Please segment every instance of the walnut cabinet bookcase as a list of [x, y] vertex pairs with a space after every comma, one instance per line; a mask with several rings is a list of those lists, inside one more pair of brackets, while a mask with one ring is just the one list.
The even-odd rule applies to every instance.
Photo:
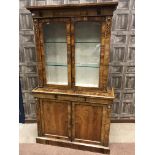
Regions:
[[38, 135], [36, 141], [39, 143], [55, 145], [97, 152], [110, 153], [109, 144], [110, 116], [112, 103], [114, 98], [114, 93], [113, 89], [107, 89], [108, 70], [110, 46], [110, 39], [112, 19], [113, 13], [116, 8], [118, 2], [105, 2], [98, 4], [83, 4], [54, 6], [30, 6], [26, 8], [31, 11], [33, 19], [37, 54], [38, 70], [39, 79], [38, 80], [38, 87], [32, 90], [33, 94], [36, 99], [37, 105], [37, 113]]

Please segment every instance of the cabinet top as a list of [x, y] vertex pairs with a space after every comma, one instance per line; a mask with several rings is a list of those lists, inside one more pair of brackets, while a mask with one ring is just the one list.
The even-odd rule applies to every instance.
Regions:
[[99, 92], [87, 91], [82, 91], [66, 90], [54, 89], [45, 87], [43, 88], [36, 88], [32, 90], [32, 93], [37, 94], [37, 93], [41, 94], [39, 93], [50, 94], [59, 94], [64, 95], [77, 96], [92, 97], [99, 98], [110, 99], [114, 99], [115, 97], [113, 87], [110, 91], [110, 89], [107, 90], [107, 92], [99, 91], [101, 92], [97, 91]]
[[46, 10], [56, 10], [54, 9], [58, 10], [63, 9], [68, 9], [73, 8], [71, 9], [75, 8], [76, 9], [81, 8], [85, 9], [86, 8], [94, 8], [109, 7], [113, 7], [115, 9], [117, 7], [118, 3], [118, 1], [105, 1], [107, 2], [99, 3], [90, 3], [76, 4], [72, 4], [56, 5], [50, 5], [34, 6], [30, 6], [26, 7], [27, 9], [31, 11]]

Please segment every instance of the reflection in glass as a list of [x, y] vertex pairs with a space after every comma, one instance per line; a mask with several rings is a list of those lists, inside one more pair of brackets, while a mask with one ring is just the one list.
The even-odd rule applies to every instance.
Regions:
[[61, 64], [65, 64], [66, 66], [67, 62], [67, 57], [66, 53], [67, 51], [67, 47], [66, 43], [45, 43], [46, 59], [46, 63], [50, 63]]
[[76, 64], [89, 64], [87, 65], [92, 64], [97, 65], [99, 68], [100, 59], [99, 61], [100, 55], [100, 43], [75, 43], [76, 49], [75, 58], [76, 56]]
[[99, 83], [99, 73], [100, 53], [100, 23], [94, 22], [79, 22], [75, 24], [75, 84], [76, 86], [89, 87], [98, 87]]
[[99, 72], [99, 68], [97, 67], [83, 67], [79, 66], [81, 67], [76, 66], [76, 86], [91, 87], [98, 87], [98, 82]]
[[68, 75], [67, 58], [66, 31], [65, 23], [54, 23], [56, 22], [44, 25], [44, 36], [45, 54], [46, 72], [46, 76], [47, 84], [66, 85], [68, 84]]
[[75, 29], [75, 36], [76, 34], [75, 38], [76, 36], [75, 41], [78, 42], [100, 42], [100, 23], [96, 22], [78, 22], [77, 24], [76, 22]]
[[53, 84], [62, 85], [66, 85], [68, 80], [67, 77], [67, 65], [65, 66], [59, 65], [61, 66], [57, 65], [53, 65], [49, 66], [51, 65], [46, 65], [47, 82], [47, 84]]
[[66, 32], [65, 23], [59, 23], [53, 22], [55, 23], [52, 23], [44, 25], [44, 41], [47, 42], [66, 42]]

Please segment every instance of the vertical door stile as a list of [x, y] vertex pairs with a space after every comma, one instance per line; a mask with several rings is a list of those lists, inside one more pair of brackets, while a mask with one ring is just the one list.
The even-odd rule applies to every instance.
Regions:
[[105, 37], [104, 42], [104, 57], [103, 64], [104, 62], [103, 67], [103, 86], [107, 86], [108, 76], [108, 71], [109, 61], [110, 55], [109, 57], [110, 53], [110, 42], [111, 32], [112, 16], [108, 16], [110, 17], [106, 17], [105, 25], [104, 34], [104, 39]]
[[71, 81], [72, 86], [71, 86], [73, 90], [75, 87], [75, 40], [74, 25], [74, 21], [75, 20], [71, 19], [71, 33], [70, 31], [71, 35], [71, 63], [72, 61], [71, 66], [72, 66], [71, 69], [72, 70], [71, 75], [71, 79], [72, 83]]
[[99, 85], [100, 89], [103, 89], [104, 87], [104, 80], [103, 82], [104, 74], [104, 59], [105, 45], [105, 30], [106, 26], [105, 25], [105, 21], [101, 21], [101, 45], [100, 60], [100, 70], [99, 81]]
[[40, 41], [40, 33], [41, 35], [39, 25], [39, 20], [38, 19], [34, 19], [33, 21], [34, 23], [34, 27], [35, 37], [36, 47], [37, 53], [36, 51], [37, 55], [38, 69], [38, 85], [39, 87], [43, 87], [43, 79], [42, 66], [41, 51], [40, 46], [41, 48]]
[[39, 102], [41, 102], [39, 98], [35, 98], [36, 104], [36, 111], [37, 121], [38, 135], [38, 136], [42, 136], [43, 134], [42, 135], [42, 130], [41, 117], [41, 103]]
[[102, 145], [107, 146], [108, 146], [109, 142], [109, 138], [110, 126], [110, 120], [111, 108], [107, 108], [106, 106], [103, 106], [102, 122], [102, 128], [101, 132], [102, 130], [101, 135], [101, 141]]
[[74, 141], [75, 137], [75, 104], [76, 103], [72, 102], [72, 115], [71, 115], [72, 117], [71, 124], [72, 131], [71, 134], [72, 132], [71, 141]]
[[106, 115], [107, 120], [106, 118], [105, 129], [105, 133], [104, 137], [105, 141], [104, 145], [107, 146], [109, 145], [109, 137], [110, 127], [110, 123], [111, 109], [111, 105], [110, 105], [106, 107], [106, 111], [107, 117]]
[[[44, 121], [45, 120], [41, 119], [41, 124], [42, 136], [44, 136], [45, 132], [44, 125]], [[43, 103], [41, 98], [40, 101], [40, 106], [41, 112], [40, 113], [42, 118], [44, 115], [44, 114], [43, 110], [44, 112], [43, 107]]]
[[43, 22], [41, 22], [39, 23], [40, 37], [40, 51], [42, 66], [42, 72], [43, 84], [46, 85], [46, 76], [45, 61], [45, 55], [44, 48], [45, 50], [44, 45], [44, 41], [43, 34], [44, 36], [43, 31]]
[[72, 128], [71, 124], [72, 118], [71, 120], [71, 115], [72, 111], [71, 113], [72, 109], [71, 110], [72, 106], [71, 108], [71, 102], [69, 102], [68, 105], [68, 123], [67, 121], [68, 125], [68, 134], [69, 140], [71, 140], [72, 134], [71, 135], [72, 130], [71, 132]]
[[70, 89], [71, 87], [71, 82], [72, 84], [71, 77], [71, 65], [72, 67], [71, 62], [71, 24], [70, 20], [67, 20], [66, 25], [66, 30], [67, 34], [66, 32], [67, 39], [66, 37], [67, 41], [67, 57], [68, 71], [68, 85]]
[[105, 119], [106, 113], [104, 105], [102, 108], [102, 121], [101, 134], [101, 144], [104, 145], [104, 141], [105, 127], [105, 123], [104, 125], [105, 121]]

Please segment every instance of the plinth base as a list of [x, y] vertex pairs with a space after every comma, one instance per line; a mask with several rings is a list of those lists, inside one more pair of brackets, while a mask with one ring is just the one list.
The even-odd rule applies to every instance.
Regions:
[[65, 147], [71, 148], [75, 149], [88, 151], [101, 153], [105, 154], [109, 154], [110, 152], [110, 151], [109, 147], [105, 147], [100, 145], [88, 144], [76, 142], [69, 142], [71, 141], [57, 139], [44, 137], [37, 137], [36, 140], [37, 143], [52, 145], [56, 146]]

